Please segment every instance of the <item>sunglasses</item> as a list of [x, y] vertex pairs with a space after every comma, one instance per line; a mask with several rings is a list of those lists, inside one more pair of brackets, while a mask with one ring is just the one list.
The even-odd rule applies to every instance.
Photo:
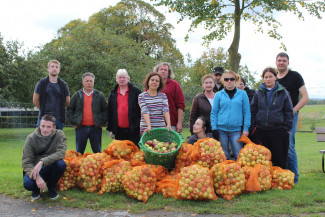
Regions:
[[232, 78], [224, 78], [224, 81], [228, 82], [229, 81], [235, 81], [235, 78], [231, 77]]

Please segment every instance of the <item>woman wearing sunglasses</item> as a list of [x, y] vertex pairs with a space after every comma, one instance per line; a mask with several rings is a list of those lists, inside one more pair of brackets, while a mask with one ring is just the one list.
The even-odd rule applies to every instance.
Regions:
[[277, 81], [277, 72], [272, 68], [267, 68], [263, 70], [262, 76], [264, 83], [262, 83], [253, 98], [251, 105], [251, 113], [252, 119], [251, 121], [252, 139], [254, 143], [263, 145], [271, 151], [272, 157], [272, 162], [274, 166], [279, 166], [282, 168], [286, 168], [286, 164], [287, 160], [289, 143], [289, 134], [292, 124], [294, 116], [292, 103], [288, 92]]
[[250, 125], [250, 121], [251, 117], [249, 100], [247, 95], [245, 91], [236, 88], [236, 84], [240, 79], [239, 75], [232, 71], [228, 71], [223, 74], [221, 79], [224, 89], [216, 93], [214, 98], [213, 103], [211, 114], [211, 124], [213, 135], [215, 139], [219, 140], [228, 160], [230, 158], [229, 147], [229, 142], [236, 161], [239, 153], [239, 152], [243, 146], [242, 143], [237, 141], [242, 135], [248, 136], [248, 132]]

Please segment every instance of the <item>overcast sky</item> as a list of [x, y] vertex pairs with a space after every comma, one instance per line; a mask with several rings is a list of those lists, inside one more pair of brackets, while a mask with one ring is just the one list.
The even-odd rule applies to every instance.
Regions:
[[[87, 21], [90, 16], [102, 9], [114, 5], [120, 1], [114, 0], [97, 0], [93, 1], [85, 0], [58, 0], [54, 1], [46, 0], [3, 0], [1, 5], [0, 12], [0, 31], [5, 40], [17, 40], [25, 43], [25, 48], [34, 49], [37, 45], [42, 45], [52, 40], [56, 34], [57, 30], [69, 22], [74, 19], [81, 19]], [[290, 59], [290, 67], [295, 70], [301, 73], [311, 96], [325, 98], [325, 44], [324, 40], [325, 18], [321, 20], [307, 15], [305, 15], [305, 21], [298, 20], [294, 15], [282, 13], [284, 14], [276, 14], [277, 19], [283, 24], [279, 31], [283, 37]], [[264, 68], [270, 66], [275, 67], [275, 57], [281, 50], [279, 41], [269, 38], [266, 34], [254, 33], [255, 27], [251, 24], [242, 21], [240, 45], [239, 51], [242, 55], [241, 64], [246, 64], [251, 71], [255, 71], [260, 75]], [[190, 34], [189, 42], [185, 42], [184, 38], [187, 32], [190, 22], [187, 21], [176, 24], [179, 16], [176, 12], [171, 14], [166, 13], [165, 9], [161, 7], [157, 9], [165, 14], [167, 21], [172, 24], [175, 28], [172, 32], [172, 36], [177, 42], [177, 46], [185, 57], [187, 53], [191, 54], [193, 60], [198, 59], [207, 48], [201, 45], [203, 41], [202, 36], [207, 32], [201, 27]], [[230, 33], [228, 37], [222, 41], [213, 41], [210, 46], [215, 48], [222, 47], [228, 50], [234, 33]]]

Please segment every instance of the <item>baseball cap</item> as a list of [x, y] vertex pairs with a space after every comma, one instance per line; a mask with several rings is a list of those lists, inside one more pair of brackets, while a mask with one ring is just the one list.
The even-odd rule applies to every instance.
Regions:
[[217, 75], [218, 74], [222, 75], [224, 72], [224, 71], [223, 67], [216, 66], [218, 67], [214, 67], [213, 72], [213, 74]]

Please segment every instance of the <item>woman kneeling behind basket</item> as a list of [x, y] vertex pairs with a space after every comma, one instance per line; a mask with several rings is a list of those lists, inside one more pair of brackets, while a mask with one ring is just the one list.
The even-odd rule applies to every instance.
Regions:
[[146, 77], [143, 82], [144, 88], [147, 90], [140, 94], [138, 100], [141, 111], [140, 130], [140, 136], [147, 131], [150, 133], [151, 129], [158, 128], [167, 128], [169, 131], [171, 128], [171, 124], [169, 110], [168, 101], [167, 97], [164, 93], [160, 92], [163, 88], [163, 83], [160, 74], [154, 72], [150, 72]]

